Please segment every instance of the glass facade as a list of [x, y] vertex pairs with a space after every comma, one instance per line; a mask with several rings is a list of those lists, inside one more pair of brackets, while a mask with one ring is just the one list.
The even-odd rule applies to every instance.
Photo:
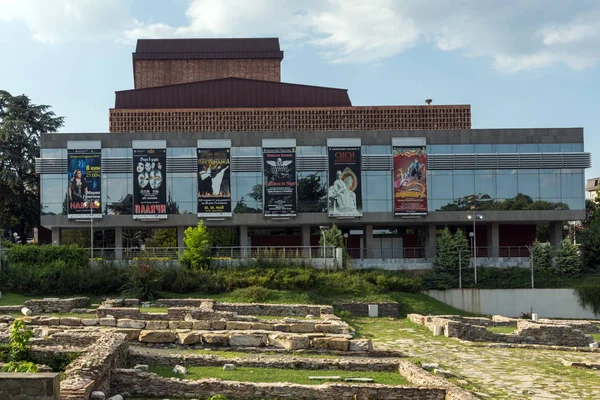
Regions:
[[[504, 200], [513, 198], [520, 193], [531, 197], [533, 201], [543, 201], [566, 204], [571, 209], [584, 210], [585, 182], [584, 169], [515, 169], [507, 170], [427, 170], [428, 194], [428, 207], [430, 211], [436, 211], [458, 200], [472, 196], [488, 200]], [[570, 152], [583, 152], [583, 143], [567, 143], [563, 144], [479, 144], [427, 145], [428, 154]], [[393, 212], [392, 171], [362, 170], [362, 195], [364, 212]], [[262, 172], [233, 172], [231, 176], [232, 208], [235, 213], [262, 213]], [[133, 172], [114, 173], [102, 171], [102, 201], [105, 214], [131, 214], [131, 201], [133, 190]], [[302, 213], [309, 212], [326, 212], [327, 181], [327, 170], [298, 171], [298, 211]], [[168, 213], [196, 213], [198, 184], [196, 172], [168, 173]], [[41, 176], [41, 201], [42, 215], [65, 215], [67, 181], [66, 174], [43, 174]], [[132, 159], [132, 148], [103, 148], [102, 159]], [[167, 149], [167, 156], [172, 159], [196, 157], [196, 147], [175, 147]], [[232, 147], [231, 152], [232, 157], [259, 157], [263, 154], [260, 146], [250, 147]], [[362, 145], [362, 155], [392, 154], [392, 145]], [[327, 146], [297, 146], [297, 156], [327, 155]], [[67, 159], [67, 149], [41, 149], [41, 156], [45, 159]]]

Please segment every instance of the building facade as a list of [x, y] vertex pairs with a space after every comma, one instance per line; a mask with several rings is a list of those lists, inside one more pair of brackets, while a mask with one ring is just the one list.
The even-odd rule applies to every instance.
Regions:
[[[427, 264], [435, 257], [437, 231], [446, 226], [471, 232], [478, 256], [490, 259], [527, 257], [527, 246], [535, 240], [537, 225], [548, 225], [549, 240], [557, 246], [562, 237], [564, 222], [585, 217], [585, 168], [590, 167], [590, 154], [584, 151], [583, 128], [537, 129], [471, 129], [469, 105], [353, 107], [346, 90], [281, 83], [279, 64], [283, 57], [277, 39], [233, 39], [225, 40], [140, 40], [133, 56], [135, 89], [116, 92], [115, 108], [110, 110], [110, 132], [43, 135], [40, 160], [42, 225], [52, 230], [52, 242], [60, 243], [61, 231], [89, 227], [90, 216], [97, 231], [114, 231], [116, 255], [124, 248], [123, 229], [177, 227], [179, 243], [182, 247], [183, 230], [203, 219], [208, 226], [236, 228], [240, 247], [318, 246], [321, 227], [335, 224], [343, 231], [351, 257], [375, 264], [384, 260], [412, 260]], [[468, 216], [477, 216], [475, 226]]]

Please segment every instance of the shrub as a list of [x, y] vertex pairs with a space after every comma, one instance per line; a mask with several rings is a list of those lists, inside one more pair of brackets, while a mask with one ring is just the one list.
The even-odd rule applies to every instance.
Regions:
[[31, 362], [20, 362], [12, 361], [7, 363], [2, 367], [1, 372], [29, 373], [36, 373], [38, 370], [38, 366]]
[[458, 271], [458, 255], [456, 247], [456, 242], [455, 238], [447, 227], [445, 227], [440, 237], [438, 238], [436, 258], [433, 265], [434, 271], [441, 272], [454, 273]]
[[131, 270], [128, 282], [122, 287], [122, 294], [126, 297], [132, 297], [144, 300], [153, 300], [160, 289], [160, 274], [157, 268], [154, 268], [148, 261], [138, 261]]
[[33, 334], [31, 330], [26, 329], [25, 323], [21, 319], [16, 319], [11, 326], [9, 347], [10, 349], [9, 357], [11, 361], [22, 361], [27, 360], [29, 353], [29, 341]]
[[190, 227], [185, 230], [184, 237], [185, 248], [183, 253], [180, 257], [181, 263], [189, 268], [206, 268], [209, 264], [210, 254], [211, 250], [210, 243], [210, 236], [201, 219], [195, 227]]
[[234, 298], [248, 302], [255, 303], [262, 303], [268, 300], [272, 297], [272, 290], [259, 286], [252, 286], [242, 289], [237, 289], [231, 293]]
[[561, 243], [557, 252], [556, 262], [554, 270], [557, 274], [562, 275], [571, 275], [580, 272], [582, 268], [582, 263], [578, 253], [578, 249], [576, 245], [572, 244], [569, 239], [564, 239]]
[[535, 241], [533, 245], [533, 259], [534, 269], [541, 271], [550, 271], [552, 268], [552, 248], [550, 243], [544, 243]]

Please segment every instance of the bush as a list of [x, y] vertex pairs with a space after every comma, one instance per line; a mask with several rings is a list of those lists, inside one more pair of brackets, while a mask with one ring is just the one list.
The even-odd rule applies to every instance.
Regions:
[[201, 219], [195, 227], [190, 227], [185, 230], [184, 237], [185, 248], [183, 253], [180, 257], [181, 263], [189, 268], [204, 268], [209, 265], [209, 261], [211, 249], [210, 242], [210, 236]]
[[36, 373], [38, 370], [38, 366], [31, 362], [20, 362], [12, 361], [7, 363], [2, 367], [1, 372], [29, 373]]
[[578, 303], [585, 309], [590, 309], [596, 316], [600, 315], [600, 285], [596, 284], [585, 284], [575, 288], [575, 291], [578, 297]]
[[123, 296], [137, 298], [143, 300], [153, 300], [160, 289], [160, 272], [147, 261], [138, 261], [132, 269], [130, 275], [128, 282], [123, 286], [122, 291]]
[[533, 261], [535, 270], [544, 271], [550, 271], [552, 268], [552, 248], [550, 243], [543, 243], [535, 241], [533, 245]]
[[247, 302], [256, 303], [263, 303], [268, 300], [272, 297], [272, 290], [259, 286], [252, 286], [242, 289], [238, 289], [232, 292], [233, 297], [240, 300]]
[[566, 239], [561, 242], [558, 250], [554, 270], [558, 275], [572, 275], [580, 272], [582, 268], [582, 263], [578, 253], [578, 248], [567, 239]]

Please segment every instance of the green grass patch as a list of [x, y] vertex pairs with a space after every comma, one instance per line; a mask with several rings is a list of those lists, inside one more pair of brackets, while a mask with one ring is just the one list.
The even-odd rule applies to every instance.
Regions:
[[308, 379], [309, 376], [339, 376], [343, 378], [371, 378], [376, 383], [390, 385], [395, 385], [410, 386], [406, 379], [396, 372], [356, 372], [340, 370], [311, 370], [283, 369], [239, 367], [235, 370], [229, 371], [225, 371], [220, 367], [192, 367], [188, 368], [188, 373], [184, 376], [172, 373], [172, 367], [150, 366], [149, 371], [164, 377], [170, 377], [183, 378], [193, 380], [198, 380], [206, 378], [215, 378], [232, 381], [255, 382], [273, 383], [284, 382], [309, 385], [310, 384], [314, 385], [326, 382], [319, 380], [317, 381]]
[[490, 332], [500, 334], [511, 334], [518, 328], [515, 326], [499, 326], [495, 327], [487, 327], [486, 329]]
[[600, 334], [591, 334], [591, 335], [594, 340], [595, 341], [596, 341], [600, 342]]
[[168, 308], [150, 307], [148, 308], [140, 308], [140, 312], [145, 313], [154, 313], [167, 314], [168, 312]]
[[11, 293], [7, 293], [3, 292], [2, 295], [2, 299], [0, 299], [0, 306], [8, 306], [23, 305], [25, 301], [33, 299], [34, 297], [19, 295], [21, 294]]

